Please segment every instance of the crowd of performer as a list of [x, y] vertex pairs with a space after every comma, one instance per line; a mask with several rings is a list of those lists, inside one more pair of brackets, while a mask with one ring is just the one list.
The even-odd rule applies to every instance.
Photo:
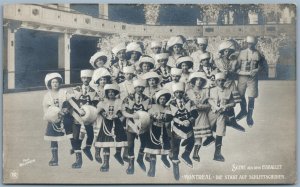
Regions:
[[[94, 158], [100, 164], [100, 172], [108, 172], [110, 167], [111, 152], [114, 152], [114, 158], [121, 165], [127, 164], [126, 174], [131, 175], [135, 173], [135, 161], [142, 170], [146, 172], [150, 178], [155, 176], [157, 158], [159, 158], [166, 168], [173, 168], [174, 179], [179, 180], [180, 176], [179, 172], [180, 161], [193, 168], [193, 161], [200, 162], [199, 149], [203, 146], [215, 144], [214, 160], [224, 162], [225, 159], [221, 151], [223, 138], [226, 134], [226, 128], [231, 127], [244, 133], [246, 129], [236, 122], [245, 118], [249, 127], [253, 126], [254, 122], [252, 117], [255, 99], [258, 95], [258, 74], [262, 57], [255, 47], [258, 39], [250, 35], [246, 38], [247, 48], [237, 51], [237, 43], [234, 39], [221, 41], [218, 50], [219, 54], [216, 58], [206, 50], [209, 44], [207, 38], [197, 38], [197, 50], [190, 54], [182, 48], [186, 39], [182, 36], [175, 36], [170, 38], [166, 44], [158, 41], [151, 42], [151, 54], [144, 54], [144, 48], [141, 42], [120, 43], [110, 51], [98, 51], [90, 59], [90, 63], [95, 70], [87, 69], [81, 70], [81, 76], [82, 85], [73, 88], [61, 89], [63, 78], [59, 73], [50, 73], [45, 76], [45, 84], [48, 90], [43, 100], [44, 114], [44, 119], [48, 122], [44, 139], [51, 142], [52, 159], [48, 162], [50, 166], [58, 166], [58, 141], [70, 139], [71, 149], [70, 154], [75, 155], [75, 161], [71, 168], [81, 168], [83, 163], [82, 151], [92, 162]], [[234, 109], [239, 104], [241, 109], [236, 116]], [[137, 150], [135, 142], [141, 141]], [[145, 161], [149, 162], [150, 168], [146, 167]], [[91, 151], [93, 146], [95, 150], [95, 155]], [[85, 148], [81, 145], [85, 139]], [[248, 100], [246, 99], [246, 89]]]

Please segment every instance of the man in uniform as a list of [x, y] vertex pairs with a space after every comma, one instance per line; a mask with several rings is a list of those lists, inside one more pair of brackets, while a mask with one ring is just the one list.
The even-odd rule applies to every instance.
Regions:
[[[254, 105], [255, 99], [258, 95], [258, 75], [259, 67], [261, 59], [261, 54], [255, 48], [256, 42], [257, 44], [257, 40], [255, 37], [251, 36], [247, 36], [246, 41], [248, 45], [247, 49], [242, 50], [239, 55], [238, 60], [239, 69], [238, 70], [238, 85], [237, 85], [239, 93], [241, 96], [241, 110], [239, 114], [237, 115], [236, 119], [239, 120], [247, 116], [247, 123], [249, 127], [252, 127], [254, 123], [252, 116], [254, 108]], [[247, 90], [248, 100], [248, 113], [247, 110], [247, 104], [245, 96], [246, 89]]]
[[[90, 150], [93, 142], [94, 137], [93, 124], [86, 124], [81, 120], [80, 116], [83, 112], [84, 113], [81, 109], [77, 109], [84, 105], [91, 105], [95, 106], [96, 102], [95, 100], [96, 92], [94, 89], [89, 86], [93, 72], [92, 70], [81, 70], [81, 74], [82, 86], [78, 86], [73, 89], [73, 96], [71, 100], [69, 102], [75, 104], [71, 104], [73, 108], [73, 110], [72, 114], [74, 118], [73, 129], [73, 149], [76, 155], [76, 161], [72, 166], [72, 168], [81, 168], [82, 164], [81, 148], [82, 140], [81, 133], [85, 130], [87, 134], [86, 147], [82, 149], [84, 150], [83, 151], [90, 160], [94, 160]], [[76, 104], [78, 106], [73, 105]]]

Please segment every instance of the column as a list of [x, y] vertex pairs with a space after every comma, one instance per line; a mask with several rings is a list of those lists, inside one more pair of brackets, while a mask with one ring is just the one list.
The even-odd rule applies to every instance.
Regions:
[[99, 4], [99, 18], [106, 19], [108, 19], [108, 4]]
[[58, 68], [60, 69], [64, 69], [64, 78], [65, 84], [70, 84], [71, 75], [70, 68], [70, 41], [71, 35], [66, 33], [62, 33], [59, 37], [58, 46]]
[[14, 29], [8, 28], [7, 33], [7, 62], [8, 80], [8, 89], [14, 89], [15, 87], [15, 34], [17, 30], [18, 29]]

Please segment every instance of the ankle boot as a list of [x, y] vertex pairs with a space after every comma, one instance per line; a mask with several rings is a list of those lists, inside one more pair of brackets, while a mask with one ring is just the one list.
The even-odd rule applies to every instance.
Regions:
[[76, 159], [75, 163], [72, 164], [72, 168], [77, 169], [81, 168], [82, 166], [82, 153], [80, 152], [75, 152]]
[[86, 146], [83, 150], [83, 151], [88, 158], [89, 160], [93, 161], [93, 157], [90, 148], [91, 150], [91, 146]]
[[189, 152], [185, 150], [186, 151], [182, 154], [181, 158], [182, 158], [184, 163], [189, 167], [193, 168], [193, 164], [191, 159], [190, 158], [190, 152]]
[[207, 146], [213, 143], [214, 141], [215, 143], [215, 138], [212, 136], [208, 136], [210, 137], [207, 137], [203, 143], [203, 146]]
[[173, 165], [173, 173], [175, 180], [179, 180], [180, 176], [179, 169], [179, 160], [175, 161], [175, 160], [172, 161]]
[[129, 163], [128, 167], [126, 171], [127, 174], [130, 175], [134, 174], [134, 158], [129, 158]]
[[110, 155], [109, 154], [105, 154], [104, 156], [104, 160], [103, 164], [100, 169], [101, 172], [108, 172], [109, 170], [109, 159]]
[[141, 169], [145, 172], [146, 172], [146, 167], [143, 160], [144, 154], [145, 153], [139, 153], [137, 160], [137, 162]]
[[52, 157], [50, 161], [49, 162], [49, 166], [58, 166], [58, 148], [53, 148], [51, 149], [52, 155]]
[[239, 131], [244, 132], [245, 132], [245, 128], [244, 128], [236, 122], [236, 120], [234, 116], [232, 116], [229, 121], [229, 125], [227, 125]]
[[247, 116], [247, 108], [246, 110], [247, 105], [245, 97], [240, 98], [242, 99], [242, 102], [240, 104], [241, 109], [239, 113], [236, 117], [237, 122], [238, 121], [242, 119]]
[[217, 136], [216, 139], [215, 151], [214, 156], [214, 160], [224, 162], [225, 160], [225, 159], [221, 153], [222, 142], [222, 138], [221, 136]]
[[194, 148], [193, 156], [193, 160], [194, 160], [198, 162], [200, 162], [199, 149], [200, 151], [201, 145], [195, 145]]
[[124, 162], [129, 162], [128, 155], [128, 147], [124, 147], [123, 156], [122, 157]]
[[116, 149], [116, 153], [114, 155], [115, 158], [123, 167], [124, 163], [124, 162], [121, 156], [121, 149]]
[[168, 160], [167, 155], [162, 155], [161, 158], [162, 161], [164, 166], [168, 169], [170, 169], [171, 166], [169, 161]]
[[95, 150], [95, 158], [98, 163], [102, 163], [102, 159], [100, 154], [101, 152], [101, 148], [96, 147]]
[[156, 157], [151, 157], [150, 160], [150, 168], [147, 175], [150, 177], [155, 177], [155, 173], [156, 163]]
[[248, 109], [247, 119], [247, 123], [249, 127], [252, 127], [254, 124], [253, 118], [252, 117], [253, 113], [253, 109]]

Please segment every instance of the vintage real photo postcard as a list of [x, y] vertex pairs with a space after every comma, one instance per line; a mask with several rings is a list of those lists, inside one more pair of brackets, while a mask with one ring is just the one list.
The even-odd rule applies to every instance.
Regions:
[[296, 178], [296, 6], [292, 4], [72, 4], [3, 4], [3, 183], [8, 184], [216, 184], [295, 184]]

